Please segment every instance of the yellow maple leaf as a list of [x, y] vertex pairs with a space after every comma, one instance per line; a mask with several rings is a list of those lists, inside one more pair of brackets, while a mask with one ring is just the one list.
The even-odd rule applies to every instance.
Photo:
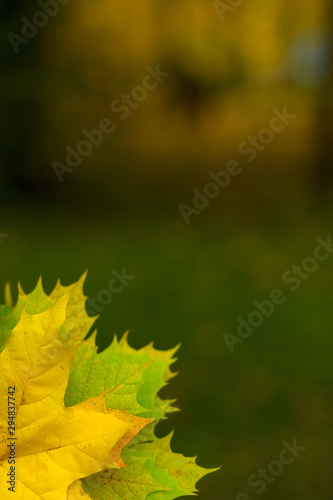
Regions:
[[72, 341], [79, 341], [83, 340], [91, 328], [97, 317], [91, 317], [87, 315], [85, 303], [86, 303], [86, 298], [83, 292], [83, 287], [87, 274], [87, 270], [81, 277], [78, 282], [68, 286], [62, 286], [59, 279], [49, 298], [52, 300], [56, 300], [69, 293], [69, 298], [66, 310], [66, 320], [63, 326], [66, 330], [67, 335]]
[[[64, 397], [68, 381], [71, 363], [81, 342], [74, 343], [73, 336], [67, 337], [61, 334], [61, 329], [68, 319], [66, 312], [69, 298], [74, 289], [70, 289], [54, 297], [54, 303], [42, 313], [31, 315], [23, 308], [20, 318], [0, 356], [1, 364], [0, 407], [0, 488], [3, 500], [66, 500], [68, 491], [74, 492], [71, 498], [81, 498], [83, 492], [79, 490], [77, 480], [109, 468], [119, 468], [122, 464], [119, 458], [119, 443], [126, 443], [129, 436], [133, 436], [151, 420], [132, 416], [125, 412], [109, 410], [104, 401], [104, 394], [74, 406], [66, 408], [64, 404]], [[9, 388], [16, 388], [11, 397], [15, 399], [15, 420], [8, 421], [9, 410], [8, 401]], [[10, 459], [13, 455], [15, 459], [15, 494], [9, 490]], [[14, 436], [9, 436], [8, 429], [10, 424], [15, 427]]]

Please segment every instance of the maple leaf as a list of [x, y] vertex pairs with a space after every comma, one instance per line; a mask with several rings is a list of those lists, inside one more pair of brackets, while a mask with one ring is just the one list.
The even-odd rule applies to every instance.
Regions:
[[[218, 469], [205, 469], [198, 466], [195, 462], [195, 458], [187, 458], [182, 455], [173, 453], [170, 446], [171, 435], [161, 439], [155, 437], [154, 441], [138, 443], [125, 449], [122, 454], [127, 467], [120, 469], [110, 469], [102, 473], [96, 474], [82, 480], [82, 489], [87, 496], [82, 498], [90, 498], [94, 500], [136, 500], [140, 499], [155, 500], [173, 500], [181, 496], [195, 495], [195, 483], [205, 475]], [[69, 500], [76, 500], [74, 496]]]
[[159, 391], [174, 374], [169, 369], [170, 364], [176, 361], [172, 356], [179, 347], [166, 351], [156, 351], [151, 344], [139, 350], [132, 349], [127, 342], [128, 334], [124, 335], [119, 343], [116, 336], [111, 345], [101, 353], [97, 355], [97, 347], [95, 343], [96, 331], [92, 336], [81, 345], [73, 361], [65, 401], [68, 406], [83, 401], [89, 397], [93, 397], [106, 390], [106, 403], [109, 407], [128, 411], [133, 414], [148, 418], [161, 419], [166, 412], [175, 410], [170, 406], [175, 400], [163, 401], [156, 396]]
[[[111, 469], [91, 476], [82, 480], [81, 484], [84, 492], [91, 500], [172, 500], [185, 495], [193, 495], [196, 491], [195, 484], [205, 475], [218, 469], [205, 469], [197, 465], [194, 458], [188, 458], [175, 453], [171, 449], [171, 435], [159, 440], [154, 433], [156, 419], [140, 431], [123, 450], [121, 455], [126, 467], [119, 470]], [[147, 416], [158, 415], [158, 418], [163, 418], [165, 414], [177, 410], [171, 406], [173, 400], [161, 400], [156, 393], [176, 374], [170, 371], [170, 366], [176, 359], [172, 357], [179, 347], [166, 351], [160, 351], [155, 349], [152, 344], [137, 350], [132, 348], [128, 343], [128, 337], [126, 333], [119, 343], [116, 337], [108, 348], [99, 354], [102, 361], [115, 362], [125, 359], [135, 365], [142, 363], [149, 364], [142, 375], [143, 381], [137, 388], [137, 400], [148, 409], [138, 414]], [[80, 375], [80, 381], [83, 374], [79, 369], [76, 373]], [[77, 500], [74, 496], [69, 500]]]
[[[59, 281], [49, 297], [45, 293], [40, 279], [32, 293], [26, 295], [20, 286], [17, 304], [13, 308], [10, 289], [6, 287], [6, 306], [0, 306], [0, 360], [3, 376], [0, 391], [0, 486], [5, 485], [8, 470], [7, 431], [7, 386], [15, 385], [17, 402], [17, 497], [21, 500], [172, 500], [181, 496], [194, 494], [196, 482], [204, 475], [214, 471], [200, 468], [193, 459], [173, 453], [171, 449], [171, 435], [158, 440], [154, 432], [157, 421], [178, 410], [173, 406], [174, 400], [162, 400], [157, 394], [175, 374], [170, 369], [177, 347], [168, 351], [157, 351], [152, 344], [137, 350], [128, 345], [128, 333], [119, 342], [116, 337], [107, 349], [97, 353], [96, 332], [86, 338], [95, 319], [87, 316], [83, 288], [86, 272], [77, 283], [64, 287]], [[13, 498], [11, 491], [4, 499]]]
[[[170, 371], [170, 365], [175, 362], [174, 354], [179, 347], [166, 351], [155, 350], [152, 343], [138, 350], [132, 348], [128, 343], [128, 333], [119, 342], [115, 336], [111, 345], [99, 354], [96, 354], [95, 333], [80, 348], [73, 362], [69, 383], [66, 394], [66, 404], [77, 403], [87, 397], [94, 397], [100, 390], [111, 391], [110, 399], [106, 397], [106, 403], [112, 405], [112, 394], [116, 385], [118, 390], [117, 408], [128, 409], [128, 400], [135, 395], [140, 406], [132, 409], [138, 415], [162, 419], [167, 413], [178, 410], [171, 406], [174, 400], [162, 400], [156, 394], [176, 374]], [[218, 469], [207, 470], [197, 465], [194, 458], [188, 458], [171, 451], [171, 435], [159, 440], [154, 433], [156, 419], [140, 431], [135, 437], [131, 437], [126, 447], [122, 445], [121, 457], [126, 467], [118, 470], [110, 469], [84, 479], [75, 487], [80, 489], [81, 496], [69, 495], [68, 500], [88, 499], [99, 500], [172, 500], [182, 496], [195, 494], [197, 481], [207, 474]], [[105, 375], [111, 367], [116, 370], [124, 361], [134, 368], [119, 371], [117, 376], [107, 378]], [[141, 376], [135, 379], [131, 376], [127, 379], [126, 375], [140, 372]]]
[[[106, 406], [103, 394], [69, 408], [64, 407], [64, 397], [68, 381], [71, 362], [80, 344], [72, 344], [59, 333], [66, 320], [66, 310], [70, 292], [63, 295], [44, 311], [34, 315], [29, 314], [23, 306], [19, 321], [12, 331], [0, 356], [1, 370], [0, 403], [0, 484], [6, 498], [12, 498], [12, 492], [7, 489], [9, 466], [8, 460], [9, 450], [8, 442], [14, 442], [13, 438], [8, 439], [8, 387], [15, 387], [15, 399], [16, 409], [15, 434], [16, 462], [18, 471], [15, 490], [16, 498], [24, 500], [67, 500], [67, 488], [74, 481], [102, 470], [120, 467], [112, 457], [112, 449], [128, 431], [137, 432], [151, 420], [133, 416], [125, 412], [111, 410]], [[32, 307], [41, 307], [39, 302]]]
[[197, 491], [195, 487], [196, 483], [204, 476], [210, 473], [214, 472], [219, 469], [204, 469], [196, 464], [196, 457], [184, 457], [183, 455], [174, 453], [171, 449], [171, 441], [173, 433], [161, 439], [156, 438], [151, 442], [140, 441], [140, 437], [129, 449], [138, 457], [146, 457], [145, 468], [158, 483], [164, 487], [164, 491], [154, 492], [147, 497], [147, 500], [172, 500], [181, 496], [194, 495]]
[[71, 341], [83, 340], [86, 337], [97, 317], [91, 317], [87, 315], [85, 306], [86, 298], [83, 293], [83, 285], [86, 278], [87, 272], [85, 272], [78, 282], [68, 286], [62, 286], [59, 280], [50, 295], [50, 299], [54, 300], [61, 297], [65, 294], [69, 293], [69, 298], [66, 311], [66, 320], [63, 326], [63, 330]]

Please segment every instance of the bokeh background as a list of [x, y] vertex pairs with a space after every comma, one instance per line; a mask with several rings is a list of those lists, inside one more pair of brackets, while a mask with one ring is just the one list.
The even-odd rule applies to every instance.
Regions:
[[[15, 287], [19, 279], [27, 292], [33, 288], [40, 274], [49, 293], [59, 276], [65, 285], [74, 281], [87, 269], [86, 293], [93, 299], [108, 285], [112, 270], [125, 270], [136, 278], [104, 308], [97, 323], [101, 348], [129, 328], [135, 348], [154, 340], [161, 350], [182, 343], [176, 368], [180, 373], [162, 393], [177, 398], [182, 411], [160, 426], [160, 434], [175, 428], [174, 449], [188, 455], [199, 454], [198, 463], [209, 468], [223, 464], [223, 469], [199, 482], [201, 500], [233, 500], [244, 490], [252, 500], [258, 496], [246, 483], [249, 476], [279, 456], [283, 440], [296, 440], [307, 449], [260, 497], [271, 500], [292, 499], [332, 499], [333, 433], [332, 363], [333, 343], [333, 257], [324, 263], [292, 294], [280, 280], [284, 272], [313, 254], [317, 238], [331, 235], [333, 167], [332, 162], [333, 99], [332, 72], [332, 0], [246, 0], [223, 12], [222, 3], [200, 0], [95, 0], [69, 0], [44, 27], [15, 53], [7, 33], [22, 34], [23, 16], [30, 20], [41, 8], [35, 0], [1, 0], [0, 45], [4, 63], [1, 78], [0, 266], [2, 287], [7, 280]], [[266, 299], [274, 288], [282, 288], [289, 299], [231, 355], [222, 336], [225, 332], [236, 333], [237, 316], [247, 317], [254, 308], [253, 301]], [[203, 190], [211, 171], [219, 172], [230, 160], [238, 160], [244, 171], [186, 225], [178, 207], [181, 202], [192, 206], [193, 188]], [[105, 116], [113, 120], [117, 128], [60, 183], [51, 165], [55, 161], [64, 163], [67, 145], [75, 148], [83, 138], [82, 129], [93, 130]], [[274, 108], [283, 109], [298, 116], [250, 163], [238, 151], [239, 145], [268, 125]], [[109, 109], [112, 103], [141, 83], [148, 66], [171, 74], [123, 120]]]

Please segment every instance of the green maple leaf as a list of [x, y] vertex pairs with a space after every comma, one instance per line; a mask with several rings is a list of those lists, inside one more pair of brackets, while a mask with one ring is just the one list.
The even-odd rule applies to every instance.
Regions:
[[144, 384], [142, 377], [143, 373], [147, 370], [149, 363], [132, 364], [125, 359], [114, 361], [107, 356], [109, 348], [105, 351], [103, 357], [97, 354], [97, 347], [94, 341], [95, 334], [93, 337], [83, 344], [79, 349], [77, 355], [79, 359], [74, 360], [65, 397], [65, 406], [72, 406], [105, 392], [105, 402], [109, 408], [121, 410], [125, 410], [134, 415], [140, 414], [145, 409], [138, 403], [137, 396], [138, 389]]
[[[195, 494], [197, 481], [212, 470], [203, 469], [196, 464], [194, 458], [187, 458], [179, 454], [173, 453], [170, 445], [171, 435], [159, 440], [154, 433], [156, 421], [142, 429], [123, 452], [122, 458], [127, 467], [119, 471], [110, 470], [103, 473], [96, 474], [82, 480], [83, 489], [94, 500], [130, 500], [134, 499], [161, 500], [172, 500], [182, 496]], [[138, 382], [135, 389], [137, 401], [150, 410], [136, 413], [136, 415], [147, 417], [163, 418], [170, 410], [172, 401], [165, 401], [158, 397], [157, 393], [174, 374], [170, 370], [170, 366], [175, 360], [173, 356], [177, 348], [167, 351], [158, 351], [150, 344], [143, 348], [136, 350], [129, 346], [126, 335], [119, 341], [115, 338], [109, 348], [97, 355], [95, 347], [94, 356], [88, 354], [86, 345], [82, 351], [77, 352], [83, 363], [78, 363], [72, 377], [80, 380], [79, 384], [85, 385], [88, 379], [90, 388], [95, 386], [93, 380], [102, 363], [117, 364], [125, 362], [135, 367], [143, 367], [142, 380]], [[116, 379], [109, 377], [109, 384], [111, 388]], [[128, 409], [123, 398], [124, 407], [119, 405], [118, 409]], [[108, 386], [103, 384], [100, 389], [107, 390]], [[90, 397], [95, 395], [92, 391], [86, 395]], [[91, 368], [91, 363], [96, 363], [96, 368]], [[100, 372], [101, 377], [105, 384], [104, 375]], [[91, 350], [95, 342], [91, 340]], [[80, 370], [80, 365], [85, 368]]]
[[137, 444], [132, 445], [131, 449], [139, 457], [147, 456], [146, 468], [157, 482], [170, 491], [156, 492], [151, 493], [146, 500], [172, 500], [181, 496], [192, 495], [196, 493], [195, 485], [199, 480], [207, 474], [213, 472], [218, 469], [205, 469], [197, 465], [195, 457], [191, 458], [184, 457], [183, 455], [174, 453], [171, 449], [171, 444], [172, 434], [160, 439], [156, 438], [150, 442], [141, 442], [139, 437]]
[[135, 500], [148, 498], [151, 493], [158, 492], [169, 489], [164, 486], [153, 478], [145, 466], [147, 461], [146, 457], [141, 457], [134, 453], [129, 449], [125, 449], [122, 455], [126, 463], [126, 467], [115, 471], [109, 470], [100, 474], [93, 475], [83, 481], [83, 489], [92, 498], [96, 500], [117, 499]]
[[171, 372], [170, 367], [176, 360], [173, 356], [179, 347], [166, 351], [158, 351], [150, 344], [138, 350], [133, 349], [128, 343], [128, 333], [126, 333], [120, 341], [115, 337], [109, 348], [101, 353], [101, 360], [120, 360], [124, 359], [130, 363], [134, 364], [143, 363], [147, 363], [147, 368], [143, 374], [143, 384], [138, 390], [137, 398], [140, 405], [147, 410], [140, 413], [140, 417], [159, 419], [163, 418], [165, 414], [172, 411], [177, 411], [170, 406], [176, 400], [163, 401], [156, 395], [167, 383], [167, 381], [177, 374]]

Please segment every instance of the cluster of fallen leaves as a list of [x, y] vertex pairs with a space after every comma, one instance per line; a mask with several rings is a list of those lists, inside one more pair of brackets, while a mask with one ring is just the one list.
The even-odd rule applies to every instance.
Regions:
[[[160, 439], [155, 436], [154, 429], [157, 422], [175, 409], [170, 401], [160, 399], [157, 394], [173, 375], [170, 369], [176, 349], [158, 352], [151, 344], [137, 351], [129, 346], [126, 334], [119, 342], [115, 336], [111, 345], [101, 353], [97, 353], [96, 332], [86, 339], [95, 319], [86, 314], [83, 286], [85, 275], [77, 283], [65, 287], [58, 282], [50, 296], [46, 296], [40, 280], [33, 292], [26, 295], [20, 287], [17, 304], [12, 306], [10, 292], [7, 288], [6, 305], [0, 307], [0, 490], [4, 499], [35, 500], [145, 500], [170, 500], [196, 492], [195, 485], [200, 478], [211, 471], [197, 466], [194, 459], [173, 453], [170, 445], [171, 435]], [[15, 397], [16, 475], [15, 493], [8, 490], [8, 394], [8, 387], [16, 387]]]

